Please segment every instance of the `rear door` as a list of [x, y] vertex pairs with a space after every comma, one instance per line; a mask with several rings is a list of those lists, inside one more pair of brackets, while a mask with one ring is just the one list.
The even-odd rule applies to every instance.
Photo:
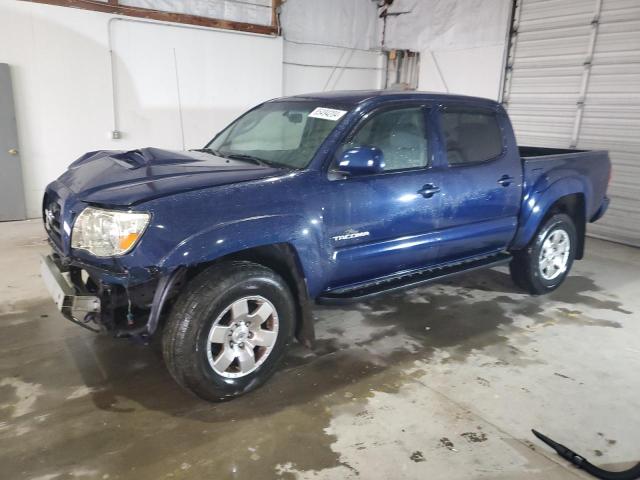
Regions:
[[507, 247], [516, 231], [522, 188], [522, 166], [517, 148], [512, 140], [513, 136], [505, 112], [499, 108], [477, 107], [453, 103], [443, 105], [439, 111], [439, 123], [442, 141], [444, 158], [439, 170], [442, 174], [440, 187], [442, 198], [441, 217], [439, 223], [442, 234], [439, 258], [446, 262], [500, 251]]
[[370, 175], [344, 176], [330, 169], [327, 185], [327, 205], [323, 215], [327, 230], [333, 268], [329, 287], [338, 287], [432, 264], [437, 261], [438, 252], [436, 227], [438, 222], [441, 196], [424, 190], [433, 182], [432, 167], [434, 132], [430, 127], [432, 110], [420, 103], [405, 103], [383, 107], [367, 114], [338, 150], [336, 157], [346, 148], [357, 145], [376, 146], [382, 150], [386, 165], [384, 172]]

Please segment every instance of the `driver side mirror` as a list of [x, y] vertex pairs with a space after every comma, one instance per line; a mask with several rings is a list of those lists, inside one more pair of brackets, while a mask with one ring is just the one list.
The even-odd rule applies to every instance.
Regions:
[[356, 175], [380, 173], [384, 171], [385, 165], [383, 153], [380, 149], [374, 146], [354, 146], [342, 152], [338, 162], [338, 170], [349, 175]]

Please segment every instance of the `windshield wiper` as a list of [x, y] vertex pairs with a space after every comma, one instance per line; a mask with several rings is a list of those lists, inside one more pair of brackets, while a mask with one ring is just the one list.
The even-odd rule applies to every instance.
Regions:
[[201, 148], [197, 149], [191, 149], [191, 151], [208, 153], [213, 155], [227, 159], [232, 159], [248, 161], [255, 164], [263, 166], [267, 166], [268, 162], [257, 157], [251, 155], [222, 152], [208, 148]]
[[231, 153], [219, 154], [227, 158], [237, 160], [246, 161], [262, 166], [271, 166], [269, 162], [258, 157], [251, 155], [245, 154]]
[[280, 168], [287, 168], [291, 169], [292, 167], [284, 164], [280, 164], [276, 162], [271, 162], [252, 155], [247, 154], [235, 153], [223, 152], [215, 150], [208, 148], [201, 148], [197, 149], [191, 149], [190, 151], [209, 153], [209, 154], [228, 159], [232, 159], [236, 160], [247, 161], [256, 165]]
[[217, 151], [209, 148], [198, 148], [196, 149], [190, 149], [189, 151], [199, 152], [208, 153], [212, 155], [223, 157], [225, 157]]

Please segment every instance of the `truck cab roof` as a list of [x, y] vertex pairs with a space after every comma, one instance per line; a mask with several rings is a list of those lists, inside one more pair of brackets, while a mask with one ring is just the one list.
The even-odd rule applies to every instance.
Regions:
[[455, 101], [479, 103], [484, 103], [488, 105], [495, 105], [499, 102], [487, 98], [431, 92], [378, 90], [345, 90], [341, 91], [337, 91], [310, 93], [297, 95], [290, 97], [283, 97], [276, 100], [277, 101], [295, 99], [323, 100], [355, 106], [370, 101], [376, 103], [392, 100], [398, 100], [421, 99], [429, 101]]

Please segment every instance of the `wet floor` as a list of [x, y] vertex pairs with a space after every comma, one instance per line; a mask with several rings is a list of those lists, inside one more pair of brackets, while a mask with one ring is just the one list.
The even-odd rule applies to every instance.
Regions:
[[348, 307], [317, 307], [317, 343], [313, 351], [295, 344], [279, 372], [264, 387], [244, 397], [221, 404], [209, 404], [184, 393], [171, 381], [157, 349], [92, 334], [63, 320], [45, 294], [37, 272], [37, 254], [46, 250], [38, 222], [0, 224], [0, 453], [0, 478], [47, 480], [77, 478], [115, 479], [332, 478], [412, 478], [449, 479], [492, 478], [544, 479], [581, 477], [534, 440], [528, 429], [536, 428], [601, 464], [620, 465], [640, 459], [637, 413], [640, 409], [640, 348], [639, 250], [590, 239], [586, 260], [578, 263], [563, 288], [546, 297], [530, 297], [514, 288], [505, 270], [475, 272], [458, 279]]

